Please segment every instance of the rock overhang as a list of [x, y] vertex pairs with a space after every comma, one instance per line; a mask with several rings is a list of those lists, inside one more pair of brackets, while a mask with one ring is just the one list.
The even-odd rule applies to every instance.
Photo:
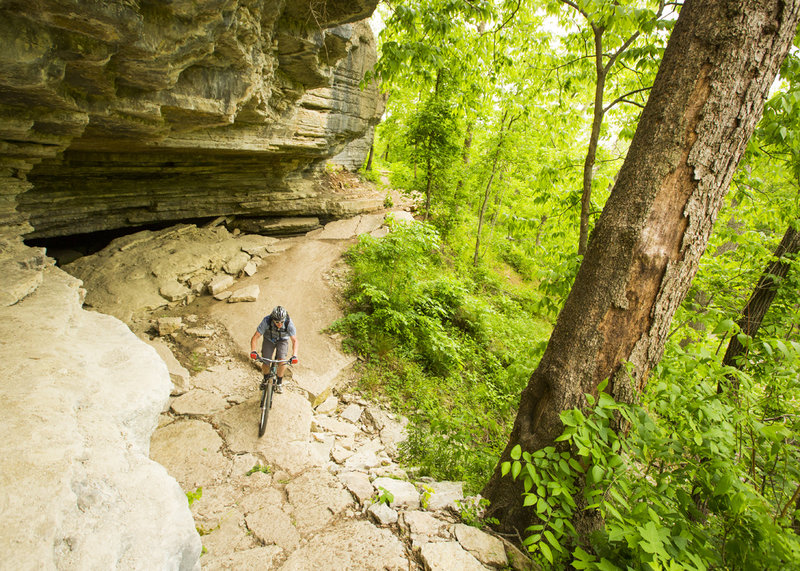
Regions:
[[226, 215], [325, 215], [330, 199], [314, 180], [325, 160], [338, 154], [348, 142], [369, 134], [383, 110], [383, 99], [375, 85], [362, 90], [359, 83], [376, 58], [373, 34], [364, 19], [374, 11], [376, 0], [325, 2], [323, 11], [317, 2], [219, 0], [109, 4], [40, 0], [32, 2], [7, 2], [1, 10], [0, 39], [7, 47], [0, 55], [0, 191], [10, 198], [0, 210], [5, 237], [40, 238], [193, 218]]

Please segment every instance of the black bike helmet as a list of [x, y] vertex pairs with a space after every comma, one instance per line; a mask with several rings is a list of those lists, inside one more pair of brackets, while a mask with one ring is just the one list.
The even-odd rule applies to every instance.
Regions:
[[275, 322], [285, 322], [287, 315], [287, 311], [281, 306], [276, 306], [271, 313], [272, 320]]

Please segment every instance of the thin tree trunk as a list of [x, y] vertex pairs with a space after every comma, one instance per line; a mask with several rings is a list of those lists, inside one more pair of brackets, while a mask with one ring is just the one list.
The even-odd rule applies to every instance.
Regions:
[[374, 149], [374, 139], [373, 141], [370, 145], [365, 171], [368, 172], [372, 170], [372, 166]]
[[[502, 145], [504, 140], [505, 128], [505, 120], [509, 111], [505, 111], [501, 120], [501, 129], [497, 146], [495, 150], [490, 176], [485, 189], [484, 196], [479, 214], [478, 226], [476, 234], [476, 241], [473, 259], [473, 265], [478, 266], [479, 257], [480, 239], [486, 210], [491, 191], [492, 184], [497, 170]], [[513, 118], [509, 123], [509, 129], [514, 120]]]
[[459, 176], [454, 193], [456, 200], [454, 201], [455, 207], [454, 213], [457, 212], [458, 206], [460, 203], [458, 197], [464, 184], [464, 179], [469, 163], [469, 157], [473, 134], [472, 132], [473, 126], [472, 121], [467, 125], [465, 137], [462, 149], [462, 162], [463, 168]]
[[[511, 436], [492, 477], [481, 494], [491, 502], [488, 515], [499, 518], [502, 530], [519, 534], [536, 521], [535, 511], [523, 505], [523, 483], [501, 475], [501, 467], [517, 444], [529, 453], [554, 444], [563, 427], [559, 416], [562, 411], [586, 406], [585, 393], [596, 395], [599, 382], [610, 378], [610, 393], [619, 401], [632, 402], [635, 387], [643, 388], [649, 373], [661, 357], [672, 317], [690, 286], [735, 169], [762, 110], [768, 91], [793, 39], [800, 10], [800, 0], [687, 0], [675, 25], [647, 105], [614, 188], [588, 244], [587, 253], [542, 358], [523, 393]], [[596, 512], [584, 511], [572, 522], [583, 539], [601, 523]]]
[[[791, 267], [791, 262], [785, 258], [800, 252], [800, 233], [790, 225], [773, 255], [775, 259], [767, 265], [755, 288], [738, 321], [741, 331], [752, 338], [756, 336], [765, 315], [772, 303], [777, 293], [779, 282], [786, 277]], [[736, 335], [730, 339], [723, 361], [723, 365], [740, 368], [739, 358], [746, 354], [746, 350]], [[729, 379], [736, 390], [735, 380]]]
[[601, 128], [604, 116], [603, 99], [605, 84], [608, 71], [603, 64], [603, 40], [604, 28], [592, 26], [595, 40], [595, 56], [596, 80], [592, 128], [586, 157], [584, 162], [583, 173], [583, 184], [581, 202], [579, 245], [578, 251], [579, 255], [585, 255], [588, 241], [589, 227], [589, 220], [591, 213], [591, 200], [593, 173]]
[[427, 174], [426, 197], [426, 204], [425, 209], [424, 220], [427, 221], [429, 217], [430, 213], [431, 202], [432, 186], [432, 166], [431, 162], [430, 149], [429, 151], [427, 161]]

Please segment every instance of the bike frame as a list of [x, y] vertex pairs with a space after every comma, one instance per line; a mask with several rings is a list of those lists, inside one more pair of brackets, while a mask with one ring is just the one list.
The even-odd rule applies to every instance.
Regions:
[[258, 356], [255, 360], [261, 363], [270, 364], [270, 371], [267, 375], [266, 383], [262, 390], [260, 405], [261, 411], [259, 425], [259, 438], [265, 433], [268, 417], [272, 404], [272, 400], [276, 378], [277, 369], [278, 365], [283, 364], [291, 365], [291, 359], [277, 360], [270, 359]]

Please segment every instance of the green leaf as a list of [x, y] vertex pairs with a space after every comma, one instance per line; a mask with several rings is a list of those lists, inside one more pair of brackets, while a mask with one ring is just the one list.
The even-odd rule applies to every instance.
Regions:
[[512, 449], [510, 453], [511, 458], [514, 460], [519, 460], [521, 456], [521, 446], [517, 443]]
[[544, 536], [553, 548], [559, 551], [563, 551], [563, 549], [558, 541], [550, 530], [544, 530]]
[[509, 462], [503, 462], [501, 465], [501, 476], [504, 477], [509, 473], [511, 467], [511, 463]]
[[729, 333], [735, 330], [736, 326], [735, 322], [731, 319], [725, 319], [717, 325], [713, 332], [714, 335], [719, 335], [725, 333]]
[[713, 495], [718, 496], [724, 495], [732, 486], [732, 479], [730, 474], [723, 474], [717, 483], [714, 490]]
[[550, 548], [546, 543], [541, 542], [537, 544], [537, 546], [547, 560], [552, 564], [553, 562], [553, 557], [552, 552]]
[[521, 470], [522, 466], [520, 462], [516, 461], [512, 463], [512, 470], [511, 468], [512, 477], [515, 481]]

